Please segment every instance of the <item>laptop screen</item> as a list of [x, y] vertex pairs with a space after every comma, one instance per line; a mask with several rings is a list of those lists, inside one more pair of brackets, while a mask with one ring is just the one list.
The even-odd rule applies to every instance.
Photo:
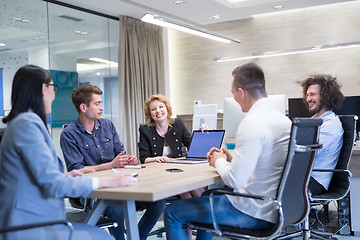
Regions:
[[212, 147], [220, 148], [222, 143], [225, 131], [226, 130], [208, 130], [203, 132], [200, 130], [194, 130], [192, 136], [191, 143], [188, 152], [187, 157], [190, 158], [206, 158], [206, 155]]

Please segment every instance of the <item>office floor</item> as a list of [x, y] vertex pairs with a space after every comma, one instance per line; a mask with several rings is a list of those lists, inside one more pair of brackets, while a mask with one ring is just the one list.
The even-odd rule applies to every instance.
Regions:
[[[334, 233], [338, 230], [337, 221], [337, 207], [335, 203], [331, 203], [329, 206], [329, 223], [325, 224], [325, 228], [326, 230]], [[338, 233], [334, 236], [340, 240], [360, 240], [360, 234], [357, 233], [355, 236], [351, 236], [341, 235]], [[166, 235], [167, 234], [163, 233], [160, 235], [156, 236], [156, 235], [148, 237], [147, 239], [150, 240], [164, 240], [166, 239]], [[157, 230], [158, 229], [163, 228], [164, 224], [163, 225], [163, 220], [162, 217], [154, 227], [153, 230]], [[65, 202], [67, 212], [68, 211], [73, 211], [73, 210], [67, 200]], [[323, 214], [320, 209], [319, 217], [322, 222], [325, 222], [323, 218]], [[143, 213], [141, 212], [137, 212], [137, 218], [140, 219]], [[225, 240], [228, 238], [222, 238], [214, 237], [214, 240]], [[312, 228], [316, 228], [316, 224], [314, 224]], [[192, 239], [196, 238], [194, 235]], [[297, 239], [302, 239], [300, 238], [294, 238]], [[311, 219], [310, 222], [312, 222]]]

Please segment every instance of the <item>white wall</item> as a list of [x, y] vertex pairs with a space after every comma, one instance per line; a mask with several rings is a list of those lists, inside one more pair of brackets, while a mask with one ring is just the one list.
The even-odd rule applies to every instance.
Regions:
[[228, 45], [183, 33], [169, 30], [169, 53], [170, 93], [172, 106], [175, 114], [187, 114], [192, 113], [194, 100], [201, 100], [203, 104], [216, 103], [221, 110], [224, 97], [232, 97], [230, 90], [232, 77], [231, 73], [235, 67], [250, 61], [254, 61], [262, 67], [265, 73], [268, 94], [284, 94], [288, 97], [301, 97], [301, 87], [295, 82], [304, 78], [313, 73], [325, 73], [337, 76], [345, 95], [360, 95], [360, 47], [348, 49], [274, 57], [269, 58], [218, 63], [213, 61], [214, 57], [228, 56], [233, 57], [259, 52], [302, 48], [324, 44], [360, 41], [360, 29], [356, 23], [360, 23], [360, 1], [352, 1], [347, 3], [304, 9], [304, 10], [243, 20], [210, 25], [207, 29], [240, 39], [243, 44], [234, 44]]

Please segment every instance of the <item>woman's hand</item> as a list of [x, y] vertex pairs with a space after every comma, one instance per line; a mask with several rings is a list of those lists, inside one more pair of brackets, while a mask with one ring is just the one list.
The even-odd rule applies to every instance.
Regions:
[[145, 163], [156, 162], [162, 163], [170, 160], [171, 159], [166, 156], [159, 156], [157, 157], [149, 157], [145, 159]]
[[75, 169], [71, 171], [66, 174], [68, 176], [74, 177], [79, 176], [81, 176], [85, 173], [96, 172], [94, 171], [96, 170], [87, 168], [83, 168], [81, 169]]
[[171, 160], [166, 156], [157, 156], [159, 157], [155, 157], [157, 162], [161, 163]]
[[132, 186], [137, 184], [138, 180], [130, 175], [130, 174], [118, 172], [118, 173], [111, 174], [107, 176], [105, 176], [99, 177], [99, 188], [110, 188], [121, 187]]
[[208, 130], [208, 129], [207, 125], [203, 123], [203, 125], [202, 123], [199, 129], [200, 130], [204, 131]]

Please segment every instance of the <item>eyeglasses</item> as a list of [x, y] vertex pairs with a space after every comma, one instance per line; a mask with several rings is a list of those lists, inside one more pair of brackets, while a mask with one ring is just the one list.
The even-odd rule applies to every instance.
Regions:
[[59, 85], [57, 84], [46, 83], [46, 86], [53, 86], [53, 88], [55, 95], [57, 95], [59, 87]]

